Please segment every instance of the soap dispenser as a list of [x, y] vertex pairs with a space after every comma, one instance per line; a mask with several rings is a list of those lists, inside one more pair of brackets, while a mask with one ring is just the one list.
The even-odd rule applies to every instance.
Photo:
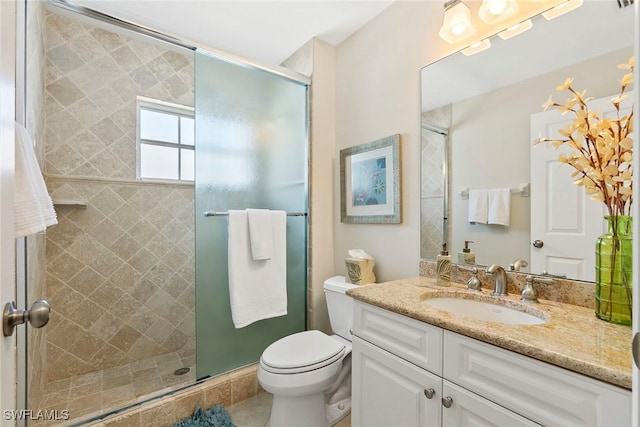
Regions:
[[469, 243], [475, 243], [472, 241], [465, 240], [464, 243], [465, 245], [461, 252], [458, 253], [458, 263], [463, 264], [472, 265], [476, 265], [476, 260], [475, 253], [471, 251], [469, 247]]
[[443, 243], [442, 250], [438, 256], [437, 254], [436, 275], [436, 286], [450, 286], [451, 268], [451, 258], [448, 252], [446, 243]]

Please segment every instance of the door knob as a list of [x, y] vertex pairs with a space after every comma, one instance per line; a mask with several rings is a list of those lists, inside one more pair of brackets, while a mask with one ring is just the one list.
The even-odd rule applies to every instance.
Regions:
[[536, 248], [542, 248], [544, 246], [544, 242], [541, 240], [536, 240], [531, 244]]
[[448, 396], [444, 397], [443, 397], [441, 401], [443, 406], [446, 408], [450, 408], [452, 406], [453, 402], [453, 401], [452, 397]]
[[14, 329], [15, 327], [28, 321], [33, 328], [40, 328], [44, 326], [48, 323], [50, 316], [50, 304], [45, 300], [39, 300], [34, 302], [29, 310], [17, 310], [13, 301], [5, 305], [2, 319], [3, 333], [5, 337], [13, 335]]
[[424, 394], [427, 399], [431, 399], [433, 398], [435, 394], [435, 390], [433, 388], [429, 388], [424, 390]]

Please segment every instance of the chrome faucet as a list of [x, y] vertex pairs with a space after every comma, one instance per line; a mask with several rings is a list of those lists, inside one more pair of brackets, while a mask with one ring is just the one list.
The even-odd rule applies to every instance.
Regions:
[[550, 285], [554, 284], [554, 279], [547, 278], [543, 278], [531, 275], [527, 275], [525, 278], [525, 286], [521, 292], [521, 301], [525, 302], [536, 303], [538, 302], [538, 294], [537, 290], [533, 287], [533, 283], [535, 282]]
[[520, 271], [521, 268], [524, 268], [528, 266], [528, 262], [522, 259], [518, 259], [516, 260], [510, 264], [509, 269], [511, 271]]
[[494, 296], [505, 296], [508, 294], [507, 285], [507, 280], [506, 273], [503, 267], [496, 264], [493, 264], [485, 269], [485, 273], [489, 274], [494, 275], [494, 290], [492, 294]]

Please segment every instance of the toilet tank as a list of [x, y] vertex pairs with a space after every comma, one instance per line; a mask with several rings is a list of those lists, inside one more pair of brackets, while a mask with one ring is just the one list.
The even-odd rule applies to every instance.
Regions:
[[334, 332], [338, 335], [350, 341], [352, 340], [350, 331], [353, 321], [353, 299], [344, 293], [349, 289], [357, 287], [357, 285], [347, 283], [344, 276], [336, 276], [328, 279], [324, 283], [324, 289], [331, 326]]

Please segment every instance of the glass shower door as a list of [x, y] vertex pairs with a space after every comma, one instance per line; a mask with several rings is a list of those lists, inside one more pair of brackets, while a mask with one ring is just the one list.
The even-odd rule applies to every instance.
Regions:
[[197, 378], [221, 373], [258, 361], [262, 352], [269, 344], [282, 337], [306, 329], [307, 227], [306, 216], [287, 216], [287, 279], [288, 315], [259, 321], [240, 329], [235, 329], [232, 320], [229, 296], [227, 240], [228, 236], [228, 216], [204, 216], [205, 211], [226, 212], [231, 209], [259, 208], [300, 212], [307, 212], [307, 86], [264, 71], [226, 61], [209, 54], [196, 53], [196, 93], [195, 100], [196, 122], [196, 305]]

